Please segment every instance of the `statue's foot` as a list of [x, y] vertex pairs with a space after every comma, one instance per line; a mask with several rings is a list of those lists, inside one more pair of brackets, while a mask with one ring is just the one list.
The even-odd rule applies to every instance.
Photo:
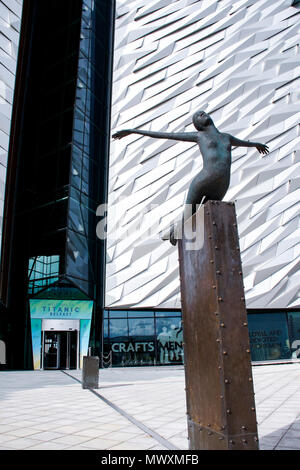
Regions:
[[174, 226], [172, 226], [171, 229], [165, 232], [161, 235], [161, 239], [164, 241], [169, 240], [172, 245], [175, 246], [176, 246], [177, 242], [177, 239], [175, 237], [174, 230]]
[[177, 244], [177, 239], [175, 238], [174, 227], [174, 225], [171, 230], [169, 239], [171, 244], [174, 246], [178, 245]]

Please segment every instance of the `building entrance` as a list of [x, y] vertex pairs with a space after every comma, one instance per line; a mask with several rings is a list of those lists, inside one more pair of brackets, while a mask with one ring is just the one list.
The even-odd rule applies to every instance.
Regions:
[[82, 367], [83, 363], [83, 357], [87, 355], [90, 336], [91, 320], [93, 308], [93, 301], [77, 300], [31, 299], [30, 304], [31, 326], [33, 361], [35, 370], [44, 369], [78, 369]]
[[43, 358], [43, 369], [76, 369], [77, 367], [78, 356], [77, 341], [78, 332], [76, 331], [44, 331]]

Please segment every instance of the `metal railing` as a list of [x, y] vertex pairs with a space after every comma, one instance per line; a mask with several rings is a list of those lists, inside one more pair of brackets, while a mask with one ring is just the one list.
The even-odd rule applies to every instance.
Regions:
[[112, 351], [110, 351], [107, 355], [101, 354], [100, 362], [101, 368], [107, 368], [112, 367]]

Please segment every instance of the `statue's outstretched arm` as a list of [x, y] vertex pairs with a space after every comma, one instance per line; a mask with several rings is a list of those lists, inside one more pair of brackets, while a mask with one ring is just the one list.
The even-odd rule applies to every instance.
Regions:
[[246, 141], [241, 140], [229, 134], [226, 134], [229, 136], [231, 145], [233, 146], [250, 147], [256, 147], [259, 152], [259, 153], [268, 154], [269, 152], [268, 146], [267, 145], [256, 142]]
[[138, 134], [145, 136], [162, 139], [168, 139], [182, 141], [193, 142], [197, 142], [197, 132], [189, 132], [171, 133], [159, 132], [147, 131], [135, 129], [128, 129], [122, 130], [117, 132], [112, 135], [113, 139], [120, 139], [128, 135], [133, 133]]

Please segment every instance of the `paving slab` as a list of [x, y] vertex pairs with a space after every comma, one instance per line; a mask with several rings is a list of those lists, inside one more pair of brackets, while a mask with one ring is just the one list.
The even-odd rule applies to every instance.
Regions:
[[[24, 449], [35, 450], [147, 450], [188, 449], [186, 418], [186, 411], [184, 369], [181, 365], [173, 367], [161, 367], [119, 368], [101, 369], [99, 375], [99, 389], [92, 391], [81, 388], [81, 371], [24, 371], [0, 372], [1, 383], [0, 396], [0, 450]], [[254, 385], [260, 443], [260, 450], [300, 450], [300, 404], [298, 399], [300, 390], [300, 363], [295, 363], [253, 366]]]

